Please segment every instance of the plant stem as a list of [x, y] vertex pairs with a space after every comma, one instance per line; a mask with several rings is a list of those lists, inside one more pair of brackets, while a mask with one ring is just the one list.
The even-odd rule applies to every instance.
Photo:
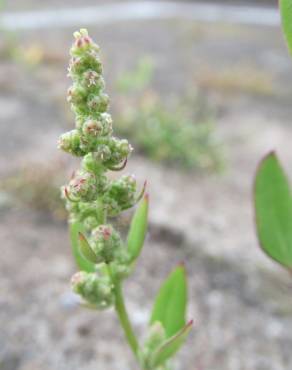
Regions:
[[[122, 327], [124, 331], [125, 336], [129, 345], [130, 346], [135, 357], [138, 361], [138, 353], [139, 345], [135, 334], [132, 327], [125, 304], [123, 294], [121, 282], [117, 279], [114, 279], [110, 266], [107, 264], [108, 271], [114, 285], [115, 303], [115, 309]], [[98, 221], [101, 223], [106, 223], [107, 216], [104, 210], [102, 200], [99, 204], [98, 214]]]
[[115, 308], [120, 321], [121, 325], [122, 326], [127, 340], [136, 358], [138, 353], [139, 345], [135, 335], [125, 306], [122, 289], [121, 284], [119, 281], [115, 281]]

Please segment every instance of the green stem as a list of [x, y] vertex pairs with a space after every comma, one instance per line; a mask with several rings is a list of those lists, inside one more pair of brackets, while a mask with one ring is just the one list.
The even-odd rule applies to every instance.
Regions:
[[[108, 271], [114, 285], [115, 303], [115, 309], [117, 313], [119, 320], [124, 331], [125, 336], [129, 345], [130, 346], [135, 357], [138, 361], [138, 355], [139, 345], [135, 334], [132, 327], [127, 311], [124, 300], [121, 282], [113, 277], [110, 265], [107, 264]], [[99, 205], [97, 215], [99, 223], [106, 223], [107, 216], [104, 210], [102, 201], [99, 201]]]
[[122, 289], [121, 285], [119, 281], [115, 281], [115, 308], [120, 321], [121, 325], [122, 326], [127, 340], [136, 358], [138, 353], [139, 345], [135, 335], [125, 306]]
[[104, 206], [102, 200], [97, 200], [98, 204], [96, 216], [97, 220], [100, 225], [106, 223], [106, 213], [104, 209]]

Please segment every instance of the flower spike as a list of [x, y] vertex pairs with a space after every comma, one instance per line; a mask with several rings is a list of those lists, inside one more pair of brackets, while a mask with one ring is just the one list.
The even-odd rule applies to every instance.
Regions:
[[[113, 135], [113, 119], [108, 111], [109, 98], [105, 91], [105, 84], [102, 73], [102, 66], [99, 56], [99, 48], [90, 37], [86, 28], [74, 33], [74, 40], [70, 52], [71, 57], [67, 74], [72, 80], [72, 85], [68, 90], [67, 100], [75, 116], [75, 128], [61, 135], [58, 144], [59, 148], [75, 157], [82, 157], [81, 167], [74, 172], [68, 184], [62, 188], [69, 216], [73, 254], [80, 271], [74, 274], [71, 280], [72, 290], [81, 297], [81, 306], [96, 310], [102, 310], [114, 306], [126, 335], [127, 340], [137, 360], [143, 369], [166, 369], [166, 360], [177, 351], [187, 336], [190, 324], [185, 326], [183, 314], [185, 305], [185, 283], [185, 274], [182, 268], [178, 266], [178, 272], [168, 284], [171, 288], [158, 299], [156, 319], [151, 325], [149, 337], [143, 347], [138, 343], [125, 307], [122, 289], [122, 282], [133, 270], [133, 266], [141, 251], [147, 234], [149, 201], [146, 193], [147, 181], [143, 184], [141, 191], [137, 192], [137, 182], [134, 175], [124, 175], [114, 180], [107, 176], [109, 171], [120, 171], [125, 168], [133, 148], [127, 140], [118, 138]], [[138, 202], [126, 242], [113, 225], [109, 223], [109, 218], [116, 217], [123, 211], [135, 206]], [[171, 309], [167, 311], [179, 317], [179, 321], [169, 315], [164, 314], [168, 305]], [[174, 288], [180, 294], [171, 294]]]

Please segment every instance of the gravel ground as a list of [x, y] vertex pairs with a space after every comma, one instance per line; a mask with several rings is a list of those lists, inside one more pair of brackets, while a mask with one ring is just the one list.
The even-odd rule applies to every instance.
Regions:
[[[179, 357], [178, 370], [286, 370], [292, 368], [291, 346], [292, 342], [291, 281], [285, 273], [269, 261], [259, 251], [254, 233], [251, 198], [252, 181], [256, 166], [262, 155], [274, 147], [278, 150], [288, 172], [292, 174], [291, 129], [291, 88], [292, 64], [289, 59], [279, 30], [251, 27], [205, 26], [184, 22], [135, 22], [131, 24], [91, 29], [92, 34], [102, 46], [109, 91], [113, 92], [115, 79], [122, 71], [132, 67], [142, 55], [151, 55], [156, 65], [153, 87], [164, 97], [180, 95], [185, 90], [200, 85], [217, 111], [218, 134], [225, 143], [227, 168], [223, 175], [191, 173], [154, 163], [135, 154], [129, 164], [129, 171], [135, 172], [140, 180], [148, 179], [151, 197], [150, 232], [143, 254], [134, 276], [126, 284], [125, 290], [137, 333], [141, 334], [147, 322], [151, 301], [160, 282], [178, 261], [186, 260], [190, 281], [190, 299], [189, 316], [195, 319], [195, 327], [189, 340]], [[108, 370], [136, 369], [124, 342], [113, 312], [95, 313], [73, 307], [68, 280], [75, 270], [70, 253], [66, 225], [52, 220], [47, 214], [12, 206], [2, 201], [0, 212], [0, 235], [2, 250], [0, 262], [0, 370], [7, 370]], [[65, 156], [56, 151], [56, 139], [66, 126], [66, 111], [64, 95], [68, 84], [64, 76], [67, 56], [64, 52], [71, 40], [71, 30], [20, 34], [24, 45], [41, 42], [46, 52], [46, 62], [34, 68], [1, 59], [0, 91], [0, 173], [1, 179], [24, 163], [53, 161]], [[219, 84], [215, 77], [235, 68], [244, 74], [252, 71], [271, 80], [268, 91], [242, 87], [239, 73], [237, 85]]]

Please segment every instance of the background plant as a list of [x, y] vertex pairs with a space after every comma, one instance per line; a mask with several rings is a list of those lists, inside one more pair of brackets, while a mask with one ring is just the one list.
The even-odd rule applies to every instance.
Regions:
[[[80, 270], [72, 278], [72, 289], [81, 296], [83, 306], [98, 310], [114, 306], [127, 340], [142, 369], [168, 369], [168, 361], [179, 349], [190, 331], [192, 322], [186, 323], [187, 287], [184, 265], [179, 265], [168, 277], [160, 289], [155, 301], [149, 323], [148, 333], [142, 347], [138, 342], [125, 306], [122, 288], [122, 283], [132, 272], [143, 245], [147, 229], [148, 195], [144, 195], [146, 183], [141, 192], [137, 195], [137, 184], [134, 175], [125, 175], [120, 178], [112, 180], [106, 176], [108, 171], [119, 171], [124, 169], [132, 149], [127, 140], [114, 137], [111, 114], [107, 113], [109, 98], [104, 92], [104, 81], [102, 75], [102, 66], [98, 56], [99, 48], [91, 39], [84, 28], [74, 34], [75, 41], [70, 51], [71, 57], [68, 72], [74, 83], [68, 90], [68, 100], [76, 117], [76, 128], [62, 135], [59, 140], [59, 147], [68, 153], [82, 158], [81, 168], [74, 173], [68, 185], [63, 187], [62, 192], [69, 214], [73, 254]], [[127, 239], [125, 242], [117, 231], [108, 220], [141, 201], [133, 217]]]
[[155, 65], [152, 59], [146, 56], [141, 59], [133, 70], [123, 73], [117, 82], [117, 88], [121, 95], [118, 100], [118, 108], [119, 114], [117, 118], [116, 127], [117, 132], [130, 138], [140, 152], [145, 154], [152, 160], [178, 166], [181, 168], [217, 171], [222, 169], [224, 164], [222, 144], [218, 138], [214, 121], [214, 116], [202, 94], [198, 92], [185, 93], [178, 99], [171, 99], [164, 101], [152, 90], [151, 85], [155, 71]]
[[[257, 171], [256, 176], [254, 189], [256, 222], [258, 237], [262, 248], [267, 255], [274, 260], [287, 269], [292, 273], [292, 198], [291, 189], [288, 178], [279, 161], [275, 152], [271, 152], [262, 160]], [[292, 0], [280, 0], [280, 7], [284, 34], [290, 51], [292, 52]]]

